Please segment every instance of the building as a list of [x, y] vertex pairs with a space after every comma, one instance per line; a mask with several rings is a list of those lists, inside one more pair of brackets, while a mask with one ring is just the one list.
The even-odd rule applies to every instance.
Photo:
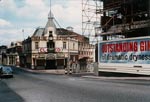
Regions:
[[[61, 28], [57, 28], [55, 24], [54, 18], [50, 11], [47, 23], [45, 27], [43, 28], [37, 28], [31, 37], [29, 37], [23, 41], [23, 52], [24, 56], [22, 60], [23, 64], [21, 64], [25, 67], [31, 68], [34, 69], [63, 69], [67, 67], [68, 65], [72, 66], [74, 64], [78, 64], [79, 60], [83, 58], [90, 59], [84, 61], [92, 61], [90, 60], [94, 59], [93, 54], [94, 54], [93, 51], [94, 46], [90, 44], [89, 43], [89, 39], [81, 35], [74, 32], [73, 29], [67, 28], [68, 29]], [[85, 50], [84, 47], [89, 49], [87, 49]]]
[[5, 64], [3, 65], [7, 64], [7, 55], [6, 57], [7, 50], [7, 46], [3, 45], [1, 46], [0, 47], [0, 64]]
[[24, 61], [25, 67], [28, 67], [34, 69], [61, 69], [67, 67], [68, 57], [70, 62], [76, 62], [78, 59], [78, 40], [72, 37], [73, 34], [74, 33], [65, 29], [60, 28], [56, 28], [56, 26], [54, 22], [54, 18], [52, 16], [51, 11], [45, 28], [37, 28], [32, 36], [23, 41], [23, 45]]
[[104, 5], [103, 15], [101, 18], [101, 22], [102, 32], [100, 35], [103, 39], [104, 40], [109, 40], [126, 38], [137, 37], [149, 36], [150, 29], [150, 1], [148, 0], [111, 0], [102, 0]]
[[87, 71], [87, 65], [93, 62], [95, 62], [95, 46], [91, 44], [90, 43], [89, 38], [88, 38], [84, 36], [81, 36], [78, 38], [79, 42], [79, 61], [78, 61], [80, 65], [80, 70], [83, 71]]
[[101, 26], [102, 32], [98, 34], [102, 39], [102, 40], [99, 44], [98, 52], [99, 64], [99, 71], [102, 72], [117, 72], [126, 73], [139, 74], [143, 74], [150, 75], [149, 64], [149, 57], [148, 57], [150, 53], [149, 47], [150, 29], [150, 0], [100, 0], [103, 1], [103, 15], [101, 18]]
[[22, 42], [18, 41], [16, 42], [11, 42], [10, 46], [7, 48], [7, 54], [6, 52], [7, 60], [7, 65], [15, 66], [19, 67], [21, 64], [22, 50]]

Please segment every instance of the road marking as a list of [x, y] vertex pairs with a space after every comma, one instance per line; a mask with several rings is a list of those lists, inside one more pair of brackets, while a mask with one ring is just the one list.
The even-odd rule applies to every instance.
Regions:
[[76, 79], [74, 78], [70, 78], [68, 79], [74, 81]]

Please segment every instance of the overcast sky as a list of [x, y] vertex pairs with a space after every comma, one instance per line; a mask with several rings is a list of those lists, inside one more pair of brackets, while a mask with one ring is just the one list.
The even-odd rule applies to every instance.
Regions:
[[[0, 0], [0, 46], [3, 45], [8, 45], [11, 43], [9, 42], [17, 41], [21, 41], [25, 38], [32, 35], [34, 31], [37, 27], [45, 27], [48, 17], [49, 9], [50, 11], [50, 0]], [[83, 0], [52, 0], [52, 11], [56, 20], [62, 28], [67, 28], [65, 27], [72, 26], [74, 29], [74, 31], [81, 34], [82, 17], [82, 13], [81, 6], [82, 6], [81, 1]], [[23, 28], [24, 30], [24, 35], [22, 32]]]

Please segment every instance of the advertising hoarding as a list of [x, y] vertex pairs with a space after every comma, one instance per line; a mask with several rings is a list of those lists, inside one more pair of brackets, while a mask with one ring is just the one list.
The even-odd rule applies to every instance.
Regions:
[[140, 39], [136, 39], [124, 40], [119, 41], [103, 42], [99, 43], [99, 62], [102, 63], [121, 63], [142, 64], [150, 64], [150, 38], [144, 38]]

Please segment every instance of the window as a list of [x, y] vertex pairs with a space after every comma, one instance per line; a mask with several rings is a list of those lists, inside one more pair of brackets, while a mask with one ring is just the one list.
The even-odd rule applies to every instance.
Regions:
[[53, 36], [52, 33], [54, 32], [50, 31], [49, 32], [49, 40], [53, 40]]
[[66, 49], [66, 42], [63, 42], [63, 49]]
[[73, 51], [75, 48], [75, 43], [73, 43]]
[[49, 31], [49, 35], [52, 35], [53, 32], [51, 31]]
[[48, 48], [54, 48], [55, 46], [54, 42], [48, 42], [47, 45]]
[[38, 49], [39, 47], [39, 43], [37, 42], [35, 42], [35, 49]]

